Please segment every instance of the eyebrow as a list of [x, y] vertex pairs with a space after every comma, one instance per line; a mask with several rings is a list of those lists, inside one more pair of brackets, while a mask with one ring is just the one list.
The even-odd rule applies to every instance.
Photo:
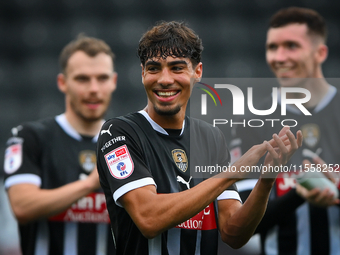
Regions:
[[145, 66], [153, 65], [160, 66], [161, 64], [159, 62], [155, 61], [150, 61], [146, 62]]
[[[285, 40], [287, 41], [283, 41], [283, 45], [289, 44], [293, 44], [291, 43], [295, 44], [300, 45], [300, 42], [293, 40]], [[275, 42], [271, 42], [271, 43], [266, 44], [266, 48], [270, 46], [274, 46], [279, 44]]]
[[181, 64], [187, 65], [187, 62], [183, 60], [175, 60], [177, 61], [172, 61], [167, 64], [170, 66]]
[[85, 74], [81, 74], [83, 73], [79, 74], [78, 74], [74, 76], [74, 79], [83, 78], [89, 78], [89, 75]]
[[[168, 61], [168, 66], [172, 66], [180, 64], [188, 65], [186, 61], [182, 60], [177, 60], [169, 62]], [[147, 62], [146, 62], [145, 66], [153, 65], [157, 66], [161, 66], [161, 63], [156, 61], [151, 60]]]

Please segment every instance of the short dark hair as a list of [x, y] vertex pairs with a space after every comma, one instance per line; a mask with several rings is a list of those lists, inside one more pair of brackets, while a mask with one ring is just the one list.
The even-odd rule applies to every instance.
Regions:
[[145, 33], [140, 40], [138, 50], [138, 55], [143, 66], [144, 66], [146, 61], [151, 58], [157, 57], [165, 59], [169, 56], [174, 57], [180, 57], [189, 58], [193, 66], [196, 66], [201, 60], [201, 55], [203, 48], [202, 41], [196, 33], [183, 22], [172, 21], [170, 22], [161, 21]]
[[109, 45], [103, 41], [103, 40], [92, 37], [85, 36], [84, 34], [79, 34], [77, 38], [66, 45], [61, 52], [59, 59], [60, 69], [61, 67], [61, 72], [65, 74], [65, 73], [69, 58], [77, 51], [81, 51], [85, 52], [88, 56], [93, 57], [102, 52], [110, 56], [112, 59], [113, 69], [114, 67], [114, 62], [115, 56], [111, 49]]
[[276, 28], [285, 26], [289, 24], [295, 23], [306, 24], [308, 28], [308, 33], [312, 35], [316, 35], [321, 37], [325, 42], [327, 38], [327, 30], [325, 21], [323, 17], [316, 11], [311, 9], [298, 7], [290, 7], [286, 8], [280, 10], [271, 17], [269, 25], [269, 28]]

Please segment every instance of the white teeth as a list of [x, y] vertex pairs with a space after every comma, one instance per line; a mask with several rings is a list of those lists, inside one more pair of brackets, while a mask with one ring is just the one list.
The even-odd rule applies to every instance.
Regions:
[[157, 92], [158, 95], [162, 97], [167, 97], [175, 95], [177, 92], [171, 91], [173, 92]]
[[287, 68], [289, 67], [285, 68], [278, 68], [277, 71], [281, 73], [290, 71], [291, 68]]

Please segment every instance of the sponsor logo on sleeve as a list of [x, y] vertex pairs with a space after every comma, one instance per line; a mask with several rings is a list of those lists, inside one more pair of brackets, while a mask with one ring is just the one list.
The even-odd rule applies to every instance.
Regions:
[[128, 146], [124, 145], [113, 150], [105, 155], [105, 160], [109, 170], [112, 176], [117, 179], [124, 179], [128, 177], [132, 174], [134, 169], [134, 165], [131, 157], [127, 147]]
[[22, 157], [23, 159], [22, 152], [22, 146], [23, 140], [19, 138], [14, 138], [16, 139], [16, 143], [9, 146], [7, 148], [5, 152], [4, 169], [5, 173], [8, 174], [12, 174], [18, 170], [22, 163]]

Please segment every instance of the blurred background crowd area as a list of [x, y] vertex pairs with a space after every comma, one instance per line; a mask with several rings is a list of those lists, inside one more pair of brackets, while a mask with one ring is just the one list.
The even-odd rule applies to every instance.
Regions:
[[[159, 20], [173, 20], [184, 21], [199, 34], [203, 41], [204, 48], [202, 60], [204, 64], [204, 77], [233, 77], [237, 78], [266, 77], [273, 77], [265, 62], [265, 42], [268, 23], [270, 16], [279, 9], [290, 6], [296, 6], [313, 8], [325, 17], [329, 30], [328, 44], [329, 48], [329, 56], [323, 67], [325, 77], [337, 78], [340, 68], [340, 29], [339, 16], [340, 2], [333, 0], [213, 0], [205, 1], [161, 0], [157, 1], [113, 0], [0, 0], [0, 156], [0, 162], [3, 167], [3, 156], [11, 128], [23, 122], [61, 114], [64, 109], [64, 100], [56, 85], [56, 76], [59, 71], [58, 60], [59, 54], [64, 45], [81, 33], [103, 39], [111, 46], [116, 55], [115, 67], [118, 74], [118, 85], [107, 118], [142, 109], [146, 103], [146, 98], [141, 80], [141, 70], [136, 50], [141, 35]], [[15, 222], [11, 216], [6, 195], [2, 186], [3, 171], [0, 171], [0, 255], [16, 254], [17, 239]]]

